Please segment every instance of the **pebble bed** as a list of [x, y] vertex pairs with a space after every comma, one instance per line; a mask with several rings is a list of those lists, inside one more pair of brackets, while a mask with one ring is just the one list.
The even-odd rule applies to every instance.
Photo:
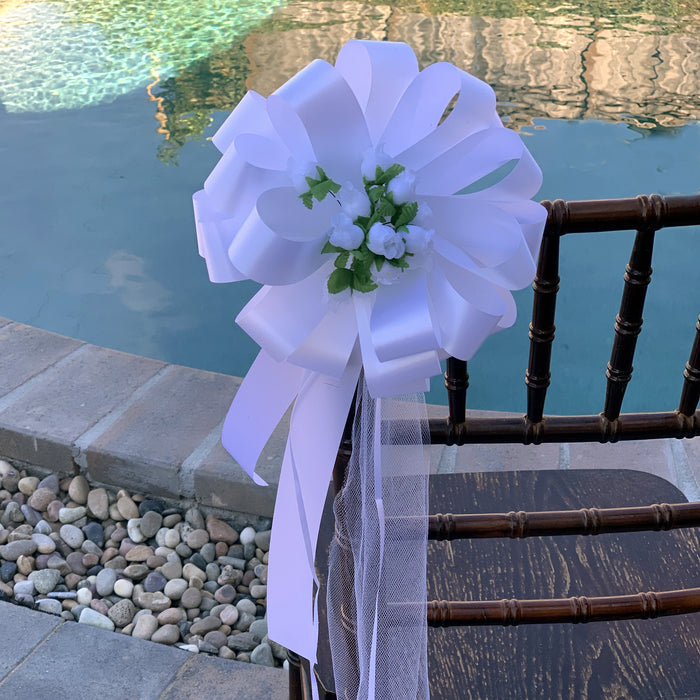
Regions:
[[283, 666], [287, 651], [267, 637], [266, 588], [271, 520], [259, 517], [253, 526], [241, 518], [225, 520], [212, 514], [205, 517], [196, 506], [185, 510], [134, 493], [93, 488], [82, 475], [59, 479], [55, 473], [40, 479], [0, 459], [0, 598], [73, 621], [196, 652], [268, 666]]

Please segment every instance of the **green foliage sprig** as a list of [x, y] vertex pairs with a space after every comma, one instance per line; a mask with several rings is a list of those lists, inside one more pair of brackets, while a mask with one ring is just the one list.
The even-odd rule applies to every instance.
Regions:
[[[364, 239], [358, 248], [350, 250], [334, 245], [329, 240], [325, 244], [321, 252], [325, 254], [336, 254], [333, 271], [329, 277], [327, 285], [329, 293], [337, 294], [349, 288], [353, 292], [371, 292], [379, 286], [372, 278], [372, 265], [379, 272], [385, 263], [402, 270], [410, 268], [408, 258], [413, 255], [406, 251], [399, 258], [388, 258], [369, 249], [369, 231], [377, 222], [387, 225], [402, 236], [404, 244], [409, 225], [418, 213], [418, 203], [414, 201], [400, 204], [395, 203], [388, 186], [393, 179], [405, 170], [404, 166], [396, 163], [385, 169], [377, 165], [374, 178], [370, 179], [363, 177], [364, 190], [369, 199], [371, 207], [369, 216], [357, 216], [352, 222], [364, 232]], [[317, 166], [317, 178], [305, 177], [310, 189], [299, 195], [305, 206], [310, 209], [314, 207], [314, 200], [321, 201], [330, 193], [334, 195], [339, 191], [341, 186], [328, 177], [321, 167]]]

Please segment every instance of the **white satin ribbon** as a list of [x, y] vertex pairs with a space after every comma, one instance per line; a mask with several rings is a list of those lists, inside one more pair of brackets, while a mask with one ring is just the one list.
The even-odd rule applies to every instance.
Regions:
[[[250, 91], [212, 139], [224, 155], [193, 199], [199, 250], [215, 283], [250, 278], [265, 285], [238, 316], [237, 321], [262, 349], [237, 394], [224, 424], [223, 444], [256, 483], [265, 483], [253, 472], [261, 450], [290, 404], [294, 402], [288, 443], [281, 472], [272, 534], [268, 594], [270, 637], [314, 661], [316, 654], [316, 625], [311, 592], [315, 576], [313, 558], [323, 503], [340, 438], [361, 368], [373, 398], [424, 391], [431, 376], [440, 373], [440, 360], [449, 355], [468, 360], [488, 335], [513, 323], [516, 309], [510, 291], [529, 284], [547, 212], [529, 199], [539, 188], [542, 175], [518, 135], [502, 126], [495, 110], [495, 95], [489, 86], [450, 64], [438, 63], [419, 71], [414, 53], [406, 44], [350, 40], [340, 51], [335, 66], [316, 59], [266, 99]], [[329, 294], [326, 284], [333, 269], [334, 256], [323, 253], [339, 203], [332, 195], [308, 209], [300, 200], [293, 173], [308, 164], [320, 166], [333, 181], [363, 190], [362, 165], [368, 155], [400, 164], [413, 173], [420, 223], [435, 230], [417, 262], [371, 292]], [[455, 195], [508, 163], [512, 169], [496, 183], [470, 194]], [[442, 119], [456, 94], [451, 111]]]

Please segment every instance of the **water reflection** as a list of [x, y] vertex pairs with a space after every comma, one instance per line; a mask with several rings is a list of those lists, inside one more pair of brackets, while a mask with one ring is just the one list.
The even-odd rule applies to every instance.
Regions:
[[700, 118], [700, 74], [695, 70], [700, 49], [700, 3], [654, 2], [655, 16], [645, 11], [647, 4], [630, 2], [583, 2], [532, 7], [520, 1], [464, 2], [460, 0], [426, 0], [413, 5], [399, 0], [391, 6], [345, 1], [298, 0], [279, 7], [241, 43], [202, 59], [181, 73], [155, 86], [167, 142], [161, 153], [172, 157], [182, 143], [202, 133], [212, 109], [230, 110], [249, 88], [267, 95], [317, 56], [333, 62], [341, 46], [351, 38], [403, 41], [412, 44], [422, 65], [446, 59], [491, 84], [499, 97], [501, 114], [515, 126], [531, 125], [536, 118], [597, 119], [625, 122], [639, 129], [669, 128]]
[[147, 275], [145, 271], [146, 263], [144, 259], [124, 250], [111, 251], [105, 262], [104, 266], [109, 276], [109, 285], [112, 290], [117, 293], [125, 307], [132, 311], [143, 313], [153, 313], [165, 309], [171, 302], [171, 293], [157, 281]]
[[0, 101], [7, 112], [34, 112], [81, 108], [112, 100], [135, 89], [142, 89], [150, 82], [176, 74], [198, 59], [229, 46], [272, 10], [281, 0], [141, 0], [0, 0]]

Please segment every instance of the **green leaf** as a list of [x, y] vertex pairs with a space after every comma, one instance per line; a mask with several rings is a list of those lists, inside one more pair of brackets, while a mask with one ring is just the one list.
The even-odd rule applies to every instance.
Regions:
[[386, 184], [395, 177], [399, 174], [405, 170], [405, 167], [397, 163], [395, 163], [380, 175], [376, 177], [376, 182], [379, 184]]
[[365, 217], [359, 216], [352, 222], [362, 228], [366, 235], [367, 231], [368, 233], [370, 217]]
[[356, 291], [365, 293], [370, 292], [377, 288], [379, 286], [369, 278], [369, 280], [359, 279], [355, 276], [352, 286]]
[[320, 178], [320, 181], [327, 180], [329, 179], [324, 170], [318, 165], [317, 164], [316, 168]]
[[342, 253], [345, 249], [341, 248], [330, 243], [330, 241], [327, 241], [324, 246], [321, 252], [325, 254], [328, 253]]
[[334, 262], [334, 266], [339, 269], [345, 269], [347, 265], [350, 255], [350, 251], [346, 250], [339, 254]]
[[372, 205], [376, 205], [377, 201], [383, 196], [386, 190], [386, 186], [375, 186], [370, 188], [368, 192], [368, 196]]
[[327, 285], [329, 293], [336, 294], [350, 287], [353, 282], [353, 271], [346, 269], [335, 269], [329, 277]]
[[322, 180], [317, 180], [309, 176], [306, 176], [305, 179], [309, 187], [312, 188], [322, 182]]
[[302, 201], [305, 207], [312, 210], [313, 204], [313, 198], [310, 191], [299, 195], [299, 197]]
[[375, 254], [367, 248], [366, 243], [363, 243], [360, 248], [353, 252], [354, 258], [359, 261], [368, 261], [368, 267], [373, 260]]
[[396, 208], [394, 204], [386, 198], [380, 199], [375, 211], [376, 214], [383, 218], [390, 218], [395, 214]]
[[378, 255], [375, 259], [375, 264], [377, 271], [381, 271], [382, 268], [386, 259], [384, 256]]
[[325, 180], [313, 186], [310, 191], [313, 197], [319, 201], [323, 200], [329, 192], [336, 193], [340, 188], [341, 186], [331, 180]]
[[398, 268], [405, 269], [409, 268], [409, 263], [405, 259], [405, 255], [400, 258], [396, 259], [387, 259], [387, 262], [393, 266]]
[[418, 208], [418, 202], [409, 202], [400, 207], [398, 214], [394, 222], [396, 228], [402, 227], [410, 223], [414, 219], [417, 214]]

